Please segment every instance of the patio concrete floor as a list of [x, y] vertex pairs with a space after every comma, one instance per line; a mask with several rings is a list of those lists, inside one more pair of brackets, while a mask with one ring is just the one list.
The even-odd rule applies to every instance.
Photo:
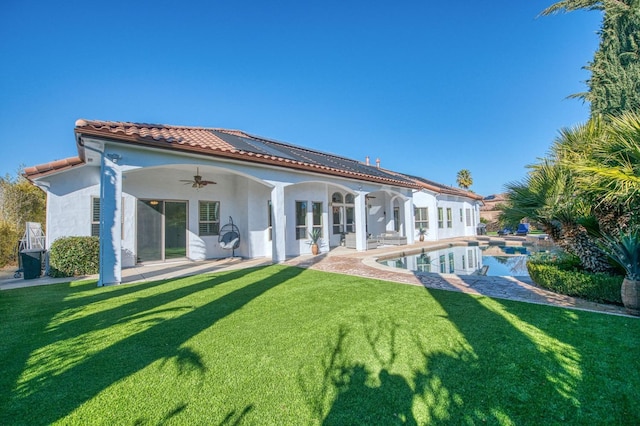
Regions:
[[[622, 306], [600, 304], [558, 294], [538, 287], [527, 277], [460, 276], [449, 274], [419, 273], [381, 265], [375, 261], [381, 257], [424, 249], [428, 250], [460, 244], [470, 243], [520, 245], [525, 239], [516, 237], [498, 238], [479, 237], [475, 238], [460, 238], [434, 242], [419, 242], [412, 245], [398, 246], [385, 246], [364, 252], [338, 247], [316, 256], [305, 255], [285, 260], [285, 265], [351, 275], [431, 288], [465, 293], [510, 300], [619, 315], [627, 315]], [[218, 272], [271, 264], [270, 259], [243, 259], [238, 257], [198, 262], [187, 261], [146, 264], [122, 270], [123, 284], [175, 278], [206, 273]], [[0, 290], [66, 282], [83, 279], [97, 279], [97, 276], [86, 277], [62, 278], [43, 277], [29, 280], [13, 277], [13, 271], [0, 271]]]

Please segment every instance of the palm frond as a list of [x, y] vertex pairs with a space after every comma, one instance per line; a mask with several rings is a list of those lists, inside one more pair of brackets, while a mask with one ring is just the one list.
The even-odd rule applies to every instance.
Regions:
[[563, 0], [552, 5], [542, 11], [539, 16], [546, 16], [560, 13], [564, 13], [573, 11], [581, 9], [592, 10], [602, 10], [604, 6], [602, 1], [598, 0]]

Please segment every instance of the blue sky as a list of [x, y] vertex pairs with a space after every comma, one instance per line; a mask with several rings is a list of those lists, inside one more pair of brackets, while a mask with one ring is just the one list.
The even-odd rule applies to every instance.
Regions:
[[472, 189], [483, 196], [503, 191], [503, 184], [525, 177], [526, 166], [545, 154], [559, 129], [585, 121], [589, 114], [588, 105], [565, 97], [584, 90], [588, 73], [581, 68], [594, 56], [601, 16], [597, 11], [535, 18], [554, 1], [496, 0], [488, 2], [366, 1], [134, 1], [120, 2], [4, 0], [0, 5], [0, 138], [0, 175], [14, 174], [20, 165], [30, 166], [77, 155], [72, 130], [78, 118], [231, 128], [364, 161], [365, 157], [380, 158], [383, 167], [454, 185], [458, 170], [470, 169], [474, 182]]

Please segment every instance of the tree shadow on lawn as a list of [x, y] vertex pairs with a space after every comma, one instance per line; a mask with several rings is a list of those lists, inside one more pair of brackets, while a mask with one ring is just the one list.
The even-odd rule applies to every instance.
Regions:
[[[20, 352], [22, 368], [12, 374], [12, 383], [5, 383], [7, 397], [1, 407], [0, 423], [17, 419], [30, 424], [50, 424], [63, 418], [113, 384], [143, 369], [156, 361], [174, 359], [181, 372], [203, 374], [206, 369], [199, 355], [190, 349], [182, 346], [186, 341], [242, 307], [267, 291], [301, 273], [304, 269], [296, 268], [267, 267], [240, 270], [211, 276], [193, 277], [194, 284], [177, 287], [163, 293], [161, 288], [148, 294], [144, 291], [164, 284], [152, 283], [97, 290], [91, 287], [95, 295], [82, 297], [83, 286], [76, 291], [51, 293], [58, 298], [48, 301], [61, 307], [46, 318], [41, 318], [35, 329], [29, 329], [29, 333], [34, 333], [34, 343]], [[184, 309], [184, 314], [166, 319], [153, 317], [164, 304], [193, 295], [201, 291], [238, 279], [247, 280], [254, 273], [256, 278], [226, 294], [212, 295], [212, 299], [197, 307], [189, 305], [189, 301], [175, 309]], [[86, 304], [124, 295], [140, 293], [139, 298], [105, 310], [76, 318], [66, 316], [66, 321], [53, 321], [56, 314], [69, 309], [74, 312]], [[82, 340], [98, 330], [133, 321], [139, 321], [131, 333], [96, 352], [91, 350], [91, 336], [88, 342]], [[47, 346], [66, 339], [78, 339], [81, 350], [76, 353], [65, 349], [58, 353], [42, 354], [42, 361], [49, 364], [43, 370], [42, 365], [31, 365], [33, 354], [47, 350]], [[149, 312], [150, 319], [146, 322], [144, 312]], [[185, 409], [179, 407], [178, 412], [169, 415], [174, 416]]]
[[328, 425], [357, 424], [417, 424], [412, 412], [413, 392], [408, 378], [394, 371], [399, 348], [396, 343], [397, 325], [384, 321], [375, 321], [366, 317], [362, 317], [359, 324], [343, 324], [339, 326], [336, 343], [329, 343], [318, 367], [309, 365], [300, 370], [298, 379], [301, 390], [309, 397], [307, 401], [316, 422]]
[[545, 333], [536, 327], [507, 312], [500, 301], [486, 297], [426, 289], [446, 313], [445, 319], [458, 331], [462, 340], [458, 342], [452, 354], [442, 353], [432, 357], [426, 348], [422, 349], [426, 361], [424, 371], [416, 376], [416, 387], [422, 394], [423, 402], [431, 401], [429, 411], [433, 423], [446, 423], [452, 420], [472, 423], [481, 422], [516, 424], [531, 423], [562, 423], [579, 417], [580, 403], [577, 392], [582, 376], [580, 365], [580, 355], [576, 348]]
[[[510, 313], [498, 300], [446, 291], [426, 289], [442, 309], [416, 312], [420, 320], [398, 323], [393, 320], [363, 318], [360, 324], [343, 324], [338, 328], [335, 339], [324, 348], [318, 363], [300, 368], [299, 383], [317, 422], [323, 424], [447, 424], [451, 423], [530, 424], [591, 423], [619, 419], [615, 415], [609, 419], [602, 418], [607, 414], [606, 404], [591, 411], [583, 406], [580, 389], [585, 374], [579, 345], [569, 344], [537, 327], [535, 317], [542, 314], [539, 306], [535, 305], [527, 322]], [[548, 307], [548, 314], [570, 324], [562, 309]]]
[[544, 316], [534, 309], [521, 309], [517, 302], [504, 302], [503, 306], [508, 316], [516, 316], [520, 320], [556, 339], [562, 338], [565, 343], [573, 347], [579, 355], [579, 366], [581, 370], [581, 378], [575, 390], [576, 397], [580, 402], [581, 414], [586, 418], [603, 420], [596, 411], [605, 405], [608, 417], [607, 424], [640, 424], [640, 402], [638, 398], [640, 383], [640, 321], [636, 318], [587, 311], [546, 307]]

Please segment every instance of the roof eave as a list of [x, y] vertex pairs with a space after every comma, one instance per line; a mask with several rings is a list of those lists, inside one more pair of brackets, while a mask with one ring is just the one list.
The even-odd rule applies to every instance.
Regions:
[[83, 136], [91, 136], [116, 142], [140, 145], [165, 150], [197, 153], [209, 156], [228, 158], [246, 162], [274, 165], [280, 167], [313, 172], [330, 175], [357, 179], [372, 182], [398, 186], [415, 189], [419, 188], [418, 184], [391, 179], [387, 179], [355, 172], [350, 172], [286, 159], [262, 154], [251, 153], [243, 151], [217, 150], [193, 146], [187, 146], [168, 143], [161, 145], [162, 140], [157, 140], [151, 137], [143, 137], [118, 133], [85, 127], [76, 127], [74, 130], [79, 142]]

